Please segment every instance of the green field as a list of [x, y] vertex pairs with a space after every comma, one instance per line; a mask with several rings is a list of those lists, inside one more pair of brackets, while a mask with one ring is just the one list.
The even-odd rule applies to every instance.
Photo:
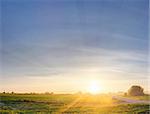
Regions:
[[113, 99], [112, 99], [111, 95], [92, 95], [86, 94], [82, 95], [72, 94], [57, 94], [47, 95], [41, 94], [35, 95], [31, 94], [27, 95], [20, 94], [0, 94], [0, 114], [32, 114], [36, 113], [41, 114], [145, 114], [141, 112], [145, 112], [149, 110], [149, 105], [147, 104], [126, 104], [120, 101]]

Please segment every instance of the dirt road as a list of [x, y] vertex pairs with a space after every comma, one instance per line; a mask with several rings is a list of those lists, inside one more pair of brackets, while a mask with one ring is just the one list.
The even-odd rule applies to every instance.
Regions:
[[116, 99], [122, 101], [125, 103], [134, 104], [141, 103], [144, 104], [142, 103], [146, 104], [150, 104], [150, 101], [146, 100], [138, 100], [124, 97], [118, 96], [114, 96], [111, 98]]

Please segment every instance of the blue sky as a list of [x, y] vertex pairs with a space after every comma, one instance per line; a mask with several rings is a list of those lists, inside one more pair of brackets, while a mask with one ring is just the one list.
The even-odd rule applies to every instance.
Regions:
[[[106, 0], [98, 0], [94, 1], [86, 0], [70, 0], [72, 1], [64, 0], [33, 0], [29, 1], [9, 0], [3, 0], [1, 3], [2, 16], [1, 20], [2, 24], [2, 78], [2, 90], [6, 90], [10, 91], [14, 90], [19, 91], [26, 91], [26, 89], [34, 88], [35, 91], [40, 91], [38, 88], [39, 83], [41, 84], [40, 89], [44, 88], [45, 91], [52, 89], [54, 91], [67, 91], [68, 86], [72, 87], [68, 91], [77, 91], [81, 89], [74, 87], [81, 78], [83, 82], [86, 78], [91, 79], [101, 80], [106, 83], [112, 80], [111, 83], [116, 83], [121, 84], [119, 90], [126, 90], [126, 85], [137, 84], [147, 87], [148, 48], [148, 0], [116, 0], [112, 1]], [[108, 90], [109, 92], [111, 86], [106, 84]], [[16, 80], [20, 80], [18, 84], [16, 84]], [[26, 88], [25, 90], [18, 87]], [[44, 84], [47, 84], [47, 89]], [[69, 80], [64, 83], [65, 80]], [[44, 80], [49, 80], [48, 82]], [[73, 82], [73, 84], [68, 82]], [[56, 83], [59, 82], [59, 85]]]

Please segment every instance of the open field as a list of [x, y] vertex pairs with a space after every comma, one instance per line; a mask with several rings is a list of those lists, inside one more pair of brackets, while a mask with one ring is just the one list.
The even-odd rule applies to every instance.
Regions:
[[1, 97], [0, 108], [0, 113], [4, 114], [15, 113], [25, 113], [29, 114], [38, 113], [60, 114], [62, 113], [67, 114], [134, 114], [142, 112], [145, 112], [149, 110], [149, 104], [144, 104], [140, 103], [136, 104], [131, 104], [125, 103], [116, 99], [113, 99], [111, 95], [91, 95], [87, 94], [81, 95], [73, 94], [75, 95], [67, 94], [58, 94], [46, 95], [42, 94], [36, 95], [28, 94], [30, 95], [8, 94], [1, 94], [0, 97]]

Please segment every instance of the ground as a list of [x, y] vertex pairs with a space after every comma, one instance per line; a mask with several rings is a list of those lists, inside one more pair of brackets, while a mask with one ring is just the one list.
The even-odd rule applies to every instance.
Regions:
[[37, 113], [42, 114], [40, 113], [53, 114], [144, 114], [148, 113], [149, 107], [149, 103], [147, 102], [140, 102], [139, 101], [140, 99], [148, 101], [149, 100], [149, 96], [145, 96], [137, 98], [135, 98], [138, 102], [130, 103], [126, 102], [126, 98], [120, 99], [120, 95], [119, 97], [112, 95], [105, 94], [101, 95], [79, 94], [50, 94], [48, 95], [42, 94], [0, 94], [0, 99], [1, 97], [0, 104], [0, 114], [10, 114], [8, 113], [15, 114], [32, 114]]

